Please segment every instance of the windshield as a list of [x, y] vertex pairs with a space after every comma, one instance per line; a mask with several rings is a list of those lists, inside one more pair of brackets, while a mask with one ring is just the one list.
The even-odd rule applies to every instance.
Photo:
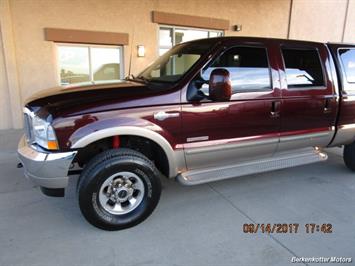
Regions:
[[139, 74], [136, 78], [149, 82], [175, 83], [187, 72], [191, 69], [196, 62], [208, 51], [211, 45], [206, 43], [187, 43], [185, 44], [181, 44], [174, 47], [160, 57], [151, 65]]

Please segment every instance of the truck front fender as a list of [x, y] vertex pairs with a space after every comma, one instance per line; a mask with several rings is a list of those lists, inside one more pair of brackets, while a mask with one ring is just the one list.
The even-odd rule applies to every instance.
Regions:
[[78, 149], [83, 148], [92, 143], [105, 138], [120, 135], [127, 135], [143, 137], [149, 139], [157, 144], [162, 148], [166, 155], [168, 160], [169, 166], [169, 177], [174, 177], [178, 174], [180, 169], [184, 167], [184, 157], [183, 150], [174, 150], [170, 144], [163, 136], [156, 132], [145, 128], [133, 126], [116, 126], [118, 127], [113, 127], [101, 129], [84, 136], [76, 141], [71, 145], [71, 149]]

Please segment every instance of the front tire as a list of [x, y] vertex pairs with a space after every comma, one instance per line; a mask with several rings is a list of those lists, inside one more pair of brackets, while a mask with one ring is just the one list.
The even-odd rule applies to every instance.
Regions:
[[114, 150], [110, 150], [103, 152], [96, 156], [87, 164], [80, 177], [78, 184], [79, 207], [82, 213], [88, 222], [97, 227], [106, 230], [119, 230], [131, 227], [140, 223], [146, 219], [153, 211], [158, 204], [161, 192], [161, 185], [159, 176], [159, 172], [151, 161], [142, 154], [130, 149], [121, 148]]
[[343, 155], [343, 157], [345, 164], [350, 170], [355, 172], [355, 142], [352, 143], [344, 146]]

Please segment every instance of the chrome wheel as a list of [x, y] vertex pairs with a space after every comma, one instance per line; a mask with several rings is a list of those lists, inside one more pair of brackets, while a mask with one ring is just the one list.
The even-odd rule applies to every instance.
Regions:
[[99, 201], [102, 207], [108, 212], [115, 215], [120, 215], [128, 213], [135, 209], [142, 201], [144, 196], [145, 191], [144, 184], [140, 177], [135, 174], [131, 172], [119, 172], [107, 178], [101, 186], [99, 192]]

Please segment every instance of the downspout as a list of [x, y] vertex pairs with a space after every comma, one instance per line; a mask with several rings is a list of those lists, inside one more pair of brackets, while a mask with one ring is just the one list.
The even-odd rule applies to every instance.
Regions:
[[287, 39], [291, 38], [290, 37], [291, 24], [292, 12], [293, 4], [293, 0], [290, 0], [289, 16], [288, 27], [287, 35]]
[[343, 29], [342, 35], [341, 42], [344, 42], [345, 35], [346, 31], [346, 27], [348, 15], [349, 7], [350, 0], [347, 0], [346, 10], [345, 11], [345, 15]]

